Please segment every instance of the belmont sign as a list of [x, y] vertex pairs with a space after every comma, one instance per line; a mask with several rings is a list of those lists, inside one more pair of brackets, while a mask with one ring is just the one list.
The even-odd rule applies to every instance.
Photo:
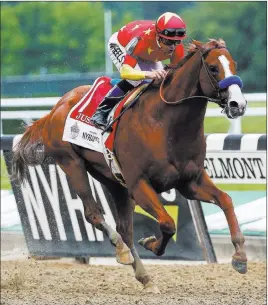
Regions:
[[258, 151], [249, 153], [240, 151], [223, 151], [221, 152], [207, 152], [205, 161], [204, 166], [208, 174], [212, 180], [216, 183], [232, 183], [247, 184], [251, 183], [256, 184], [262, 184], [266, 183], [267, 168], [266, 165], [266, 151]]

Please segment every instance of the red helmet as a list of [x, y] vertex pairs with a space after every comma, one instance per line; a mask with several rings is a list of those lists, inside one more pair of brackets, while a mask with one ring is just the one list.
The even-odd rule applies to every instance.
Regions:
[[186, 38], [186, 25], [182, 19], [176, 14], [170, 12], [166, 12], [160, 16], [156, 22], [156, 29], [159, 36], [169, 40], [181, 40], [185, 38]]

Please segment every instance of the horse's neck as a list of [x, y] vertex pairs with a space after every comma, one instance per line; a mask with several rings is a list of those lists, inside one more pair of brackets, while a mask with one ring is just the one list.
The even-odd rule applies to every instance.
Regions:
[[168, 101], [175, 101], [192, 96], [197, 94], [199, 78], [199, 75], [201, 67], [201, 60], [198, 53], [196, 53], [180, 68], [174, 71], [172, 78], [169, 85], [163, 90], [165, 96]]
[[[191, 131], [188, 135], [194, 137], [198, 131], [203, 130], [203, 123], [207, 105], [206, 99], [192, 99], [186, 100], [180, 105], [170, 105], [163, 102], [158, 92], [155, 92], [156, 97], [154, 101], [151, 99], [152, 106], [150, 110], [151, 115], [155, 121], [157, 121], [159, 125], [165, 126], [165, 130], [169, 130], [169, 135], [173, 138], [180, 136], [180, 132], [184, 132], [187, 130]], [[196, 95], [203, 95], [199, 85], [199, 76], [201, 65], [201, 61], [198, 56], [200, 54], [196, 54], [183, 65], [183, 67], [175, 71], [169, 85], [167, 85], [163, 91], [164, 98], [169, 102], [173, 102]]]
[[[194, 98], [196, 99], [191, 99], [184, 102], [183, 104], [175, 106], [165, 105], [166, 106], [164, 122], [163, 122], [167, 127], [169, 131], [169, 137], [174, 139], [175, 143], [181, 136], [190, 138], [194, 138], [199, 135], [203, 131], [204, 121], [207, 105], [207, 101], [203, 99]], [[198, 94], [198, 91], [195, 93]]]

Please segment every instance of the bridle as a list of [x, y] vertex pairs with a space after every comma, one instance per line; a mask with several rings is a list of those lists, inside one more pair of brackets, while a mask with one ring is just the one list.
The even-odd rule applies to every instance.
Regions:
[[209, 102], [212, 102], [218, 104], [221, 108], [225, 108], [226, 104], [226, 99], [221, 98], [220, 91], [221, 89], [225, 89], [229, 87], [230, 85], [235, 84], [239, 85], [241, 88], [243, 85], [242, 80], [237, 76], [236, 75], [230, 76], [219, 82], [214, 77], [209, 70], [204, 58], [211, 50], [216, 49], [223, 49], [221, 48], [227, 49], [223, 46], [218, 46], [209, 49], [204, 52], [203, 53], [200, 49], [198, 52], [200, 53], [201, 63], [199, 74], [203, 65], [206, 75], [213, 89], [216, 94], [216, 98], [212, 98], [205, 96], [192, 96], [178, 100], [179, 101], [170, 102], [165, 99], [163, 95], [163, 88], [168, 75], [170, 72], [179, 67], [172, 67], [167, 73], [160, 86], [160, 91], [159, 91], [162, 101], [170, 105], [177, 105], [183, 103], [188, 100], [190, 99], [199, 98], [205, 99]]

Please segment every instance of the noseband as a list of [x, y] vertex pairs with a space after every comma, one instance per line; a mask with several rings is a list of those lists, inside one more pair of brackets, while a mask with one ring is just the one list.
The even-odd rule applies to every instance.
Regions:
[[201, 98], [205, 99], [209, 102], [217, 103], [220, 107], [224, 108], [225, 107], [225, 103], [223, 103], [223, 99], [221, 98], [220, 97], [220, 90], [225, 89], [234, 84], [238, 85], [241, 89], [243, 87], [243, 83], [240, 77], [236, 75], [233, 75], [226, 78], [218, 82], [209, 70], [204, 58], [212, 50], [217, 48], [218, 49], [223, 49], [221, 48], [227, 49], [223, 46], [217, 46], [219, 47], [214, 47], [209, 49], [204, 52], [200, 51], [199, 49], [200, 54], [201, 62], [204, 67], [207, 76], [209, 80], [214, 92], [216, 92], [216, 97], [218, 98], [212, 98], [205, 96], [193, 96], [182, 99], [178, 101], [170, 102], [169, 102], [164, 98], [163, 93], [163, 89], [165, 81], [169, 72], [177, 68], [177, 67], [170, 69], [163, 80], [160, 87], [160, 96], [163, 102], [167, 103], [165, 104], [176, 105], [182, 103], [190, 99], [197, 98]]

